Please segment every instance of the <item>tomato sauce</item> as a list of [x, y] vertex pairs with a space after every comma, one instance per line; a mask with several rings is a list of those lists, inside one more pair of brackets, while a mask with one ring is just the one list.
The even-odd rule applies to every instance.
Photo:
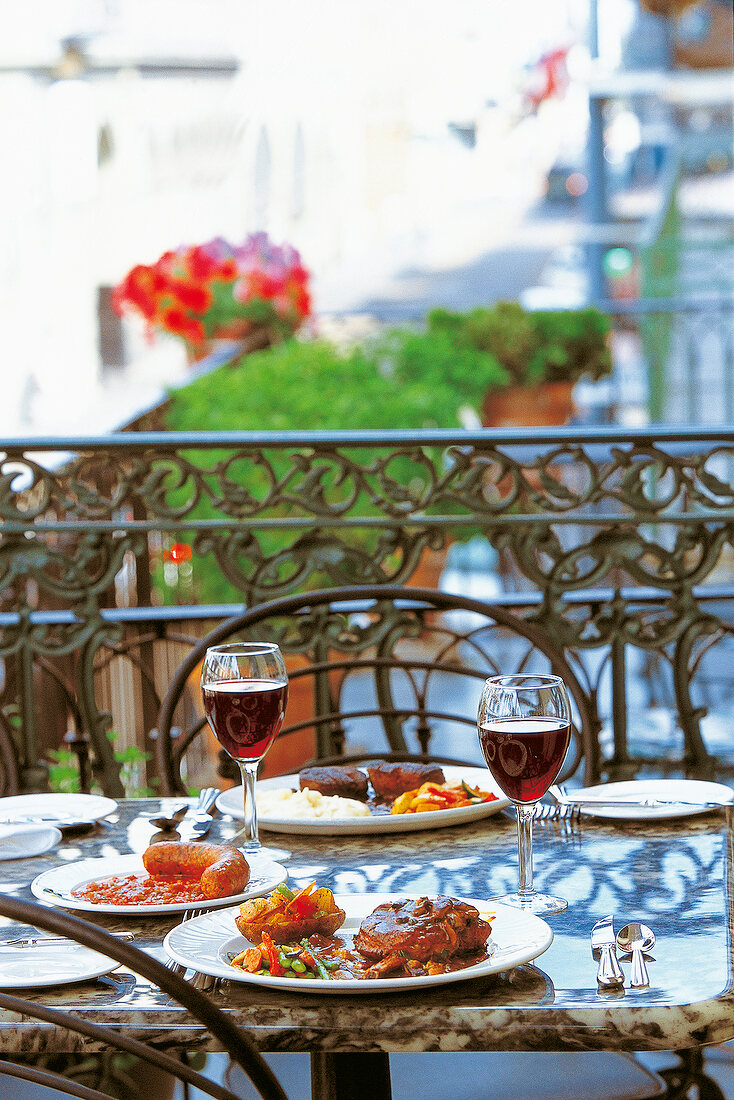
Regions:
[[165, 905], [183, 903], [202, 902], [206, 900], [201, 888], [200, 878], [154, 876], [143, 874], [118, 875], [92, 881], [72, 891], [72, 896], [97, 904], [132, 905]]

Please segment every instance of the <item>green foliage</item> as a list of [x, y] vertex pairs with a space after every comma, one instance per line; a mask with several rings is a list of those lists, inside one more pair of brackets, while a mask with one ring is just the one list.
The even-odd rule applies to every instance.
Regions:
[[464, 342], [457, 338], [457, 327], [448, 311], [434, 311], [434, 315], [441, 312], [447, 317], [446, 325], [434, 322], [428, 329], [394, 328], [367, 344], [364, 353], [374, 360], [382, 371], [400, 384], [401, 396], [405, 386], [424, 393], [425, 399], [434, 401], [437, 394], [448, 396], [441, 399], [450, 401], [449, 408], [455, 410], [467, 405], [477, 412], [487, 388], [507, 384], [510, 375], [493, 354], [480, 346]]
[[51, 792], [78, 793], [81, 788], [77, 756], [71, 749], [50, 750], [48, 751], [49, 763], [49, 785]]
[[591, 306], [584, 309], [572, 311], [540, 311], [532, 315], [538, 340], [536, 361], [541, 367], [543, 379], [548, 381], [577, 380], [583, 378], [596, 382], [612, 372], [612, 356], [608, 341], [612, 323], [606, 315]]
[[[150, 797], [156, 793], [153, 787], [146, 786], [140, 781], [145, 775], [144, 765], [151, 758], [149, 754], [134, 744], [121, 749], [113, 749], [114, 760], [120, 765], [120, 777], [127, 798]], [[81, 785], [77, 755], [70, 749], [48, 749], [49, 783], [50, 790], [56, 792], [77, 793], [81, 791]], [[107, 736], [113, 746], [120, 736], [114, 731], [109, 731]], [[157, 784], [158, 780], [153, 778], [152, 783]]]
[[[154, 789], [140, 782], [145, 776], [145, 764], [150, 758], [151, 754], [146, 752], [135, 745], [129, 745], [122, 749], [113, 749], [113, 758], [120, 766], [120, 780], [123, 786], [126, 798], [139, 798], [152, 796], [156, 793]], [[117, 740], [119, 735], [114, 731], [108, 731], [107, 736], [113, 746]]]
[[[343, 352], [327, 341], [301, 342], [292, 340], [246, 356], [235, 368], [227, 365], [193, 380], [190, 384], [173, 392], [165, 423], [168, 429], [185, 431], [230, 430], [303, 430], [459, 427], [458, 409], [461, 403], [450, 379], [439, 382], [439, 389], [427, 389], [421, 377], [398, 376], [386, 361], [387, 350], [381, 342]], [[447, 347], [443, 352], [444, 360], [450, 354]]]
[[437, 308], [427, 314], [429, 333], [446, 335], [457, 349], [481, 351], [500, 368], [499, 381], [487, 376], [483, 378], [485, 392], [492, 386], [507, 384], [533, 386], [542, 382], [563, 381], [576, 382], [584, 376], [595, 381], [612, 372], [612, 360], [608, 342], [611, 323], [608, 317], [593, 307], [578, 310], [529, 312], [516, 302], [498, 302], [490, 307], [480, 307], [462, 314]]

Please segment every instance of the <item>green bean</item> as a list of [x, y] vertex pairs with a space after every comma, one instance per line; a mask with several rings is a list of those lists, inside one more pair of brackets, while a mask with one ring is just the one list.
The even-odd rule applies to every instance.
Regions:
[[306, 964], [299, 959], [291, 961], [291, 966], [293, 971], [299, 974], [305, 973], [307, 969]]
[[323, 980], [331, 980], [331, 975], [322, 962], [314, 953], [313, 958], [316, 965], [319, 977]]

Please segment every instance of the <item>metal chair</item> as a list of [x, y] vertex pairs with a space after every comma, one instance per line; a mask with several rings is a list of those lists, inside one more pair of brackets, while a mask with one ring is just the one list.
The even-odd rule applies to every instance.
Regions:
[[[352, 758], [402, 753], [482, 765], [476, 734], [477, 705], [485, 677], [513, 671], [553, 671], [565, 679], [575, 707], [574, 738], [561, 776], [573, 774], [585, 760], [587, 769], [595, 768], [597, 749], [593, 715], [589, 699], [560, 647], [536, 624], [486, 602], [429, 589], [372, 585], [335, 588], [277, 599], [225, 620], [202, 639], [177, 669], [160, 709], [155, 736], [158, 773], [163, 794], [185, 794], [186, 753], [206, 724], [197, 691], [189, 694], [186, 714], [187, 687], [208, 646], [236, 637], [275, 640], [294, 665], [289, 670], [290, 692], [285, 724], [275, 745], [281, 747], [296, 739], [309, 745], [306, 754], [320, 760], [354, 754]], [[293, 700], [305, 684], [308, 704], [304, 714], [297, 713]], [[222, 774], [237, 779], [236, 769]]]
[[[72, 915], [30, 902], [2, 895], [0, 899], [0, 914], [31, 926], [64, 936], [100, 952], [153, 982], [183, 1007], [212, 1034], [263, 1100], [288, 1100], [286, 1094], [247, 1033], [239, 1027], [205, 995], [171, 971], [162, 963], [130, 943], [119, 941], [97, 926]], [[219, 1100], [238, 1100], [237, 1094], [193, 1070], [184, 1062], [138, 1040], [69, 1012], [56, 1009], [25, 997], [0, 992], [0, 1009], [20, 1014], [23, 1018], [33, 1018], [91, 1040], [94, 1045], [132, 1055]], [[11, 1100], [23, 1100], [25, 1083], [42, 1087], [24, 1095], [55, 1097], [58, 1093], [93, 1100], [110, 1100], [110, 1094], [78, 1084], [58, 1073], [2, 1059], [0, 1063], [0, 1095]]]

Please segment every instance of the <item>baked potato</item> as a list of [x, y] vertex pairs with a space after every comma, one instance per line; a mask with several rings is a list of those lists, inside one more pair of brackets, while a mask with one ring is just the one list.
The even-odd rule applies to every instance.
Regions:
[[347, 913], [337, 906], [332, 891], [327, 888], [314, 889], [314, 882], [302, 890], [295, 892], [285, 885], [278, 886], [268, 897], [252, 899], [241, 904], [239, 915], [234, 918], [237, 928], [244, 937], [254, 943], [259, 945], [263, 932], [268, 933], [275, 944], [291, 943], [318, 933], [325, 936], [333, 935], [344, 922]]

